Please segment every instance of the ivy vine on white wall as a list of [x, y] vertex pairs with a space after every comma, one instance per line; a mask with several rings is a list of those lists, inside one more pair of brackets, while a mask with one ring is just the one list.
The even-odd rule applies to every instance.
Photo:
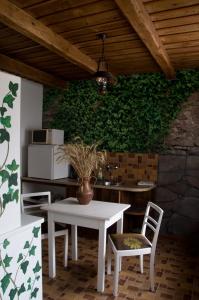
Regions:
[[10, 133], [9, 131], [11, 127], [11, 116], [9, 113], [10, 110], [13, 109], [13, 104], [17, 96], [18, 84], [10, 81], [8, 88], [8, 93], [4, 97], [1, 104], [0, 109], [0, 145], [6, 149], [5, 154], [3, 150], [4, 156], [0, 165], [0, 192], [4, 185], [7, 185], [6, 192], [0, 194], [0, 218], [5, 211], [6, 207], [9, 203], [14, 201], [18, 202], [19, 197], [18, 180], [18, 175], [17, 171], [19, 167], [15, 159], [9, 162], [8, 163], [8, 159], [10, 148]]
[[[11, 242], [7, 239], [0, 243], [0, 268], [3, 274], [0, 280], [0, 300], [4, 300], [4, 295], [8, 289], [9, 300], [20, 300], [20, 296], [26, 292], [26, 300], [37, 299], [37, 295], [39, 290], [37, 283], [40, 279], [40, 275], [41, 267], [39, 262], [40, 261], [36, 259], [32, 269], [32, 263], [30, 263], [31, 257], [36, 257], [37, 242], [36, 241], [39, 237], [40, 226], [38, 227], [34, 227], [32, 231], [32, 236], [30, 240], [26, 240], [22, 249], [18, 253], [13, 256], [9, 253], [9, 246], [11, 246]], [[27, 279], [26, 275], [28, 274], [31, 274]], [[32, 270], [28, 270], [31, 266]]]

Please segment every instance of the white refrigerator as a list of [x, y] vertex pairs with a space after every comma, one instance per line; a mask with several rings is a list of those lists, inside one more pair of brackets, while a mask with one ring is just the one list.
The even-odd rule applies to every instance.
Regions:
[[68, 177], [69, 173], [69, 165], [66, 161], [58, 162], [58, 149], [59, 145], [38, 145], [32, 144], [28, 146], [28, 177], [31, 177], [47, 179], [56, 179]]

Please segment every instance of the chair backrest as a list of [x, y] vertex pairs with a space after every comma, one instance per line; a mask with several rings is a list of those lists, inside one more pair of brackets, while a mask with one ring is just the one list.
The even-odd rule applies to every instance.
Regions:
[[151, 245], [153, 250], [155, 251], [157, 242], [157, 240], [161, 224], [163, 215], [163, 211], [160, 207], [155, 204], [151, 202], [148, 202], [144, 218], [141, 232], [145, 237], [146, 235], [146, 230], [149, 228], [153, 233], [153, 237], [151, 242], [148, 238], [147, 238]]
[[42, 205], [47, 204], [51, 204], [51, 193], [48, 191], [44, 191], [46, 192], [37, 192], [31, 193], [21, 194], [21, 211], [24, 212], [28, 212], [26, 213], [33, 211], [38, 208], [39, 209]]

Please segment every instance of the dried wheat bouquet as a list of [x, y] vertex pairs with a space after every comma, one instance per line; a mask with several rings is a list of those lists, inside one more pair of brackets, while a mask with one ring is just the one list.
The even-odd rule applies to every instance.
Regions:
[[99, 144], [99, 142], [88, 145], [84, 143], [80, 137], [76, 137], [72, 143], [70, 143], [63, 145], [59, 146], [57, 156], [58, 154], [58, 156], [57, 160], [60, 161], [65, 160], [69, 162], [75, 170], [77, 174], [80, 178], [89, 177], [91, 177], [93, 171], [97, 170], [97, 169], [105, 163], [106, 159], [106, 152], [104, 151], [97, 151], [97, 148]]

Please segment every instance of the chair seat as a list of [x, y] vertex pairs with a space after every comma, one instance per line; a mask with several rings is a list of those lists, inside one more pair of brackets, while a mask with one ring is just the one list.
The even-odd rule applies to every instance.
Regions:
[[111, 234], [110, 236], [114, 244], [116, 249], [120, 251], [123, 250], [130, 250], [147, 248], [151, 248], [151, 246], [148, 240], [143, 235], [134, 233], [126, 233], [122, 234]]

